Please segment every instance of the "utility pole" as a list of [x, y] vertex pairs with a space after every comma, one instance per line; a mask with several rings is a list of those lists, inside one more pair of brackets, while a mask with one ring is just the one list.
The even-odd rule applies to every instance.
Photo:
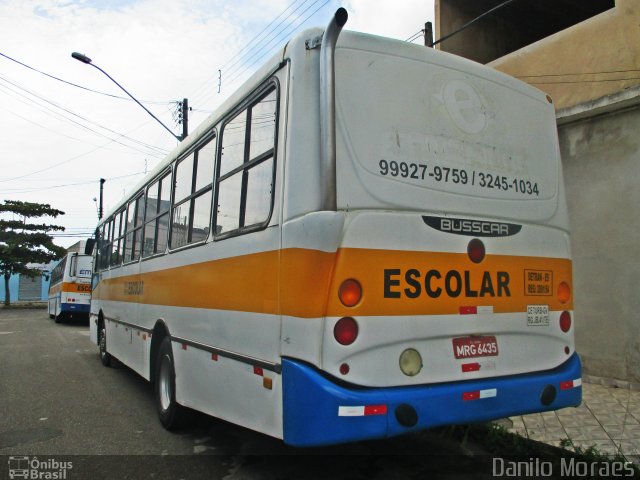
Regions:
[[104, 178], [100, 178], [100, 188], [99, 203], [99, 207], [98, 214], [99, 220], [101, 220], [103, 216], [103, 196], [104, 184], [106, 180]]
[[182, 105], [181, 104], [182, 112], [182, 140], [184, 140], [188, 135], [188, 111], [189, 109], [188, 104], [188, 100], [187, 98], [183, 98]]
[[433, 35], [433, 30], [432, 23], [430, 22], [426, 22], [425, 24], [424, 35], [425, 46], [431, 48], [433, 48], [434, 44]]

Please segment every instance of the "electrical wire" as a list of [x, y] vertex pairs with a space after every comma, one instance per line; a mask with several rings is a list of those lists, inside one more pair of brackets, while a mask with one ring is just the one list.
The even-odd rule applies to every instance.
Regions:
[[[294, 5], [299, 1], [295, 0], [283, 10], [265, 27], [255, 36], [250, 40], [238, 51], [227, 60], [223, 65], [218, 68], [221, 70], [228, 67], [242, 56], [244, 51], [251, 48], [252, 44], [258, 41], [262, 35], [271, 25]], [[211, 80], [217, 79], [217, 75], [210, 77], [199, 87], [194, 91], [191, 97], [195, 102], [201, 90], [207, 86]], [[302, 4], [306, 3], [307, 0], [303, 0]]]
[[[40, 111], [54, 115], [57, 120], [61, 118], [68, 122], [73, 124], [78, 127], [86, 130], [120, 144], [126, 147], [134, 149], [142, 153], [160, 158], [166, 154], [167, 150], [154, 146], [133, 138], [104, 126], [55, 103], [43, 96], [22, 87], [15, 83], [0, 76], [0, 81], [10, 84], [15, 88], [12, 88], [6, 85], [0, 85], [4, 88], [38, 106]], [[142, 147], [147, 148], [150, 152], [143, 152], [132, 146], [123, 143], [91, 128], [71, 118], [65, 116], [45, 105], [43, 105], [19, 92], [14, 89], [16, 88], [54, 107], [82, 120], [105, 130]]]
[[477, 21], [483, 18], [493, 12], [511, 3], [516, 0], [507, 0], [494, 7], [475, 18], [465, 24], [461, 27], [454, 31], [444, 36], [433, 42], [433, 46], [446, 40], [459, 33], [464, 30]]
[[[113, 98], [130, 101], [134, 101], [130, 98], [120, 96], [99, 91], [86, 87], [82, 86], [47, 73], [24, 63], [9, 56], [1, 52], [0, 51], [0, 56], [38, 73], [50, 78], [71, 86], [95, 93]], [[170, 102], [153, 101], [149, 101], [141, 100], [141, 102], [149, 104], [165, 104]]]
[[[277, 42], [281, 41], [283, 37], [288, 37], [301, 26], [310, 18], [329, 3], [332, 0], [326, 0], [303, 20], [292, 28], [294, 29], [283, 33], [282, 37], [276, 37], [268, 44], [254, 54], [254, 56], [261, 52], [275, 41]], [[234, 77], [229, 80], [229, 83], [232, 84], [241, 78], [244, 73], [254, 65], [265, 57], [271, 54], [276, 49], [279, 47], [279, 43], [276, 44], [257, 58], [251, 63], [245, 66], [240, 70], [237, 73]], [[290, 24], [282, 29], [278, 33], [278, 35], [285, 30], [290, 27], [305, 13], [313, 6], [321, 0], [316, 0], [313, 4], [306, 9]], [[251, 57], [246, 60], [250, 60]]]
[[[9, 189], [1, 190], [0, 193], [29, 193], [60, 188], [65, 188], [73, 186], [87, 185], [96, 183], [98, 182], [94, 179], [86, 181], [64, 184], [48, 186], [44, 186], [36, 188], [25, 189], [23, 188]], [[126, 178], [134, 176], [144, 175], [146, 172], [135, 172], [137, 173], [130, 174], [107, 178], [104, 180], [111, 181]]]

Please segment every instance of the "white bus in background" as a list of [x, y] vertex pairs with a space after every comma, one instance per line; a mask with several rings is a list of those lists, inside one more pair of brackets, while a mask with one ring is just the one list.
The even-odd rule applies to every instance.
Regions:
[[115, 357], [155, 384], [157, 409], [162, 424], [171, 430], [182, 423], [186, 406], [304, 447], [396, 435], [436, 426], [481, 421], [581, 404], [581, 365], [575, 349], [569, 229], [552, 99], [542, 92], [490, 68], [439, 51], [399, 41], [347, 31], [340, 34], [347, 13], [340, 8], [326, 30], [310, 29], [296, 36], [234, 94], [104, 218], [98, 227], [90, 330], [105, 366]]
[[48, 295], [48, 309], [49, 317], [53, 319], [58, 323], [64, 320], [89, 319], [91, 292], [92, 264], [92, 255], [69, 253], [54, 267], [51, 273]]

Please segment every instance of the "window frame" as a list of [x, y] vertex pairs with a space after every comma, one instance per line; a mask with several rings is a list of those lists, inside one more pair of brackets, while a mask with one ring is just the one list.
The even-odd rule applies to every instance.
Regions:
[[[122, 265], [129, 265], [140, 261], [142, 257], [142, 250], [140, 250], [140, 256], [134, 260], [133, 256], [135, 245], [135, 234], [136, 230], [141, 229], [144, 224], [144, 213], [145, 204], [144, 200], [145, 196], [145, 190], [144, 188], [140, 190], [127, 201], [124, 211], [125, 211], [124, 217], [125, 221], [125, 230], [123, 235], [124, 239], [123, 256]], [[143, 217], [142, 225], [137, 225], [136, 221], [138, 217], [136, 209], [134, 207], [134, 213], [135, 217], [133, 221], [134, 225], [131, 231], [133, 240], [132, 259], [126, 262], [124, 260], [126, 257], [126, 253], [128, 246], [126, 238], [130, 232], [127, 228], [128, 224], [128, 219], [129, 207], [131, 203], [135, 203], [139, 198], [142, 203], [142, 219]]]
[[[145, 186], [143, 190], [144, 215], [142, 225], [142, 235], [141, 233], [142, 248], [140, 258], [144, 261], [164, 255], [168, 252], [170, 233], [172, 209], [172, 202], [174, 187], [174, 161], [170, 165], [157, 175], [152, 178]], [[154, 233], [154, 251], [157, 247], [158, 239], [158, 225], [157, 221], [163, 214], [168, 214], [169, 224], [166, 234], [166, 246], [163, 251], [153, 253], [147, 256], [144, 255], [144, 247], [145, 231], [148, 223], [155, 222]], [[169, 182], [169, 208], [167, 211], [158, 213], [158, 210], [154, 213], [153, 218], [147, 218], [147, 210], [146, 208], [148, 192], [150, 188], [154, 183], [158, 182], [159, 193], [158, 206], [161, 199], [162, 193], [161, 187], [163, 179], [168, 175], [170, 177]]]
[[[242, 102], [226, 116], [221, 125], [218, 141], [218, 152], [214, 183], [215, 195], [214, 195], [212, 224], [213, 240], [218, 241], [266, 229], [272, 219], [275, 201], [278, 144], [280, 123], [280, 107], [281, 93], [280, 82], [276, 76], [272, 76], [255, 90]], [[272, 175], [272, 189], [268, 216], [264, 222], [247, 226], [243, 225], [235, 229], [220, 233], [216, 233], [218, 209], [219, 189], [220, 183], [238, 173], [242, 172], [240, 199], [240, 220], [244, 220], [244, 216], [246, 212], [246, 204], [248, 184], [248, 172], [254, 167], [269, 159], [273, 158]], [[270, 94], [272, 90], [275, 91], [275, 101], [276, 105], [275, 114], [274, 137], [273, 149], [259, 154], [256, 158], [247, 160], [250, 154], [250, 134], [252, 116], [248, 111]], [[239, 166], [220, 176], [222, 152], [225, 128], [235, 117], [241, 114], [245, 109], [247, 111], [245, 129], [245, 145], [243, 163]]]
[[[215, 126], [192, 147], [179, 158], [172, 162], [173, 175], [171, 185], [171, 207], [169, 213], [169, 230], [167, 240], [167, 251], [171, 253], [180, 251], [205, 244], [211, 237], [214, 200], [215, 177], [217, 170], [217, 165], [219, 162], [220, 146], [218, 130]], [[203, 195], [206, 195], [207, 191], [211, 191], [211, 197], [209, 215], [209, 232], [205, 238], [197, 242], [188, 242], [192, 232], [194, 211], [191, 205], [198, 198]], [[196, 185], [199, 157], [198, 152], [205, 147], [212, 141], [216, 141], [214, 152], [212, 175], [211, 182], [198, 190], [194, 191]], [[176, 206], [175, 192], [176, 194], [176, 187], [175, 183], [177, 170], [180, 163], [189, 158], [192, 154], [194, 158], [192, 169], [190, 194], [180, 199], [180, 203]], [[175, 207], [189, 204], [189, 212], [187, 238], [187, 243], [176, 247], [171, 246], [173, 236], [174, 224], [173, 219]]]

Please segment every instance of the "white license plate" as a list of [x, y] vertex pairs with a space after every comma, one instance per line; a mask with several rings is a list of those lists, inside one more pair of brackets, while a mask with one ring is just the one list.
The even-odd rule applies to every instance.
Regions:
[[527, 305], [527, 326], [549, 326], [549, 305]]

